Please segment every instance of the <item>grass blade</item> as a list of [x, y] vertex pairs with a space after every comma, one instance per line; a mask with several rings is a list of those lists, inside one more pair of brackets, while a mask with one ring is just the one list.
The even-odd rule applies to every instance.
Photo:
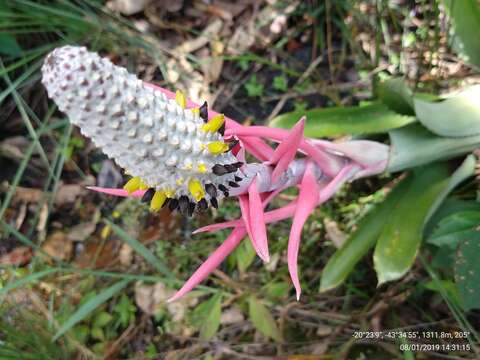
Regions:
[[6, 286], [1, 289], [0, 290], [0, 295], [3, 295], [10, 291], [14, 289], [36, 281], [41, 278], [59, 271], [61, 269], [55, 268], [51, 268], [45, 270], [34, 273], [33, 273], [15, 281], [7, 284]]
[[64, 323], [53, 337], [52, 341], [56, 341], [60, 337], [62, 336], [78, 323], [84, 319], [93, 311], [120, 291], [131, 281], [126, 279], [118, 282], [101, 292], [96, 296], [88, 301], [84, 304]]
[[112, 229], [121, 239], [123, 241], [129, 245], [151, 265], [156, 268], [159, 272], [168, 277], [173, 277], [173, 275], [165, 264], [159, 259], [142, 244], [136, 239], [131, 236], [118, 226], [115, 224], [107, 220], [108, 225], [111, 226]]

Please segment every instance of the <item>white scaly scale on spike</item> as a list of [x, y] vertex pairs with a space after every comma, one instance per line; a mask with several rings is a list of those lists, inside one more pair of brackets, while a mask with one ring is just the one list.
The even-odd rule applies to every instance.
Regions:
[[156, 210], [169, 198], [181, 199], [180, 204], [184, 206], [187, 198], [190, 211], [192, 205], [201, 201], [203, 208], [207, 199], [216, 204], [215, 196], [222, 196], [207, 185], [212, 184], [216, 188], [220, 185], [235, 181], [235, 176], [241, 175], [238, 169], [230, 167], [230, 172], [214, 171], [221, 166], [239, 163], [230, 151], [224, 151], [223, 136], [217, 132], [202, 130], [205, 125], [198, 112], [183, 108], [182, 101], [168, 100], [165, 94], [146, 85], [134, 75], [129, 73], [123, 68], [116, 66], [109, 60], [89, 51], [85, 47], [66, 46], [55, 50], [48, 55], [42, 68], [43, 77], [42, 82], [46, 88], [49, 96], [55, 101], [61, 111], [65, 112], [73, 124], [79, 126], [82, 133], [91, 139], [108, 156], [112, 158], [134, 178], [126, 186], [126, 190], [150, 189], [148, 201], [152, 199], [151, 208]]

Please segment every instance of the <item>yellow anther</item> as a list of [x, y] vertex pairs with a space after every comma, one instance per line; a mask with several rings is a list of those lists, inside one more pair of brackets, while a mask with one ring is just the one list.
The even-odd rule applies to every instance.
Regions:
[[186, 99], [185, 95], [182, 91], [178, 90], [177, 89], [175, 99], [178, 105], [184, 109], [186, 108]]
[[184, 179], [183, 178], [179, 178], [176, 180], [176, 184], [180, 186], [181, 185], [184, 183]]
[[196, 201], [200, 201], [205, 195], [205, 193], [201, 183], [197, 180], [195, 179], [191, 179], [188, 184], [188, 188], [191, 194], [195, 199]]
[[193, 114], [199, 116], [199, 108], [192, 108], [191, 110]]
[[164, 191], [156, 191], [154, 194], [150, 203], [150, 210], [153, 211], [158, 211], [162, 206], [165, 202], [167, 197]]
[[167, 198], [173, 198], [175, 194], [175, 191], [171, 189], [165, 189], [164, 192]]
[[226, 152], [229, 148], [227, 144], [220, 141], [216, 141], [208, 144], [207, 147], [209, 152], [214, 155], [220, 154]]
[[112, 217], [115, 218], [115, 219], [120, 217], [121, 215], [122, 214], [118, 211], [116, 210], [112, 212]]
[[139, 187], [140, 190], [148, 190], [149, 186], [142, 181], [141, 180]]
[[107, 239], [111, 232], [111, 227], [110, 225], [106, 225], [106, 227], [105, 225], [101, 231], [101, 237], [103, 240]]
[[205, 164], [201, 163], [200, 163], [197, 168], [198, 168], [198, 172], [202, 173], [206, 173], [207, 172], [207, 168]]
[[139, 177], [133, 177], [124, 185], [123, 189], [127, 191], [130, 194], [138, 190], [143, 183]]
[[211, 118], [207, 123], [202, 126], [202, 130], [205, 132], [215, 132], [219, 130], [222, 126], [224, 123], [225, 119], [223, 114], [219, 114]]

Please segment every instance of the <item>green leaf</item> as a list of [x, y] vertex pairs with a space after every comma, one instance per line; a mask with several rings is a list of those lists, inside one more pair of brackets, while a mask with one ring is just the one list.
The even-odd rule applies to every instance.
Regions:
[[72, 334], [74, 338], [78, 341], [83, 344], [88, 340], [89, 332], [90, 334], [90, 329], [87, 325], [83, 324], [75, 326], [72, 330]]
[[362, 220], [358, 224], [357, 230], [351, 234], [340, 249], [338, 249], [328, 261], [322, 273], [320, 287], [320, 291], [326, 291], [342, 284], [358, 262], [362, 259], [375, 244], [385, 225], [384, 219], [389, 218], [390, 214], [405, 191], [409, 188], [411, 181], [411, 176], [402, 180], [391, 192], [383, 202], [368, 212]]
[[472, 155], [467, 156], [460, 166], [457, 168], [450, 178], [446, 187], [442, 191], [434, 203], [431, 207], [427, 215], [426, 222], [430, 221], [430, 220], [441, 205], [449, 193], [462, 182], [475, 174], [476, 162], [477, 161], [475, 155], [471, 154]]
[[391, 141], [391, 149], [389, 163], [387, 167], [387, 171], [394, 172], [409, 169], [414, 167], [431, 163], [435, 161], [449, 159], [464, 154], [469, 153], [480, 145], [480, 135], [457, 138], [451, 138], [436, 136], [419, 124], [413, 124], [403, 128], [394, 130], [389, 133]]
[[471, 136], [480, 134], [480, 103], [478, 100], [480, 97], [480, 85], [466, 87], [460, 92], [455, 95], [451, 95], [439, 101], [428, 101], [418, 98], [414, 98], [415, 113], [419, 121], [432, 132], [437, 135], [447, 137], [458, 137]]
[[158, 351], [154, 343], [150, 343], [147, 347], [145, 353], [146, 359], [154, 359], [158, 358]]
[[455, 280], [460, 296], [462, 305], [465, 310], [476, 309], [480, 308], [480, 263], [478, 260], [478, 256], [480, 248], [480, 231], [474, 229], [461, 240], [456, 256], [454, 269], [455, 273]]
[[102, 341], [105, 340], [105, 336], [104, 332], [102, 328], [97, 328], [95, 327], [91, 329], [91, 335], [94, 339]]
[[471, 201], [462, 200], [452, 197], [447, 197], [438, 209], [431, 217], [425, 227], [425, 233], [427, 237], [431, 237], [434, 232], [436, 226], [442, 221], [446, 218], [456, 213], [466, 211], [480, 211], [480, 203], [475, 201], [469, 200]]
[[106, 222], [110, 225], [112, 229], [121, 239], [123, 241], [129, 245], [151, 265], [155, 267], [159, 272], [168, 277], [174, 277], [168, 268], [168, 267], [142, 244], [136, 239], [131, 236], [118, 226], [110, 221], [106, 220]]
[[259, 97], [263, 95], [264, 88], [263, 84], [259, 83], [255, 74], [253, 75], [252, 75], [248, 81], [244, 86], [247, 91], [248, 96], [253, 97]]
[[297, 112], [304, 113], [307, 111], [308, 103], [305, 101], [300, 100], [296, 100], [294, 103], [294, 112]]
[[455, 283], [453, 281], [447, 280], [439, 280], [435, 281], [433, 280], [424, 284], [423, 286], [429, 290], [434, 291], [440, 294], [444, 292], [446, 292], [451, 299], [454, 300], [456, 304], [460, 304], [461, 302], [459, 295], [459, 293]]
[[14, 36], [11, 35], [6, 33], [0, 33], [0, 54], [9, 55], [16, 57], [22, 55], [22, 49], [17, 42]]
[[92, 325], [93, 327], [97, 327], [100, 328], [106, 326], [112, 319], [112, 315], [104, 311], [101, 312], [95, 316]]
[[448, 167], [444, 164], [435, 163], [427, 167], [416, 169], [413, 174], [410, 185], [389, 215], [388, 221], [382, 231], [377, 242], [374, 253], [374, 264], [378, 279], [380, 284], [400, 278], [409, 270], [413, 263], [421, 243], [424, 225], [428, 219], [432, 207], [437, 203], [437, 199], [448, 185], [449, 179]]
[[242, 242], [235, 250], [233, 254], [235, 257], [237, 265], [239, 272], [244, 273], [254, 260], [256, 256], [256, 253], [249, 239]]
[[[438, 209], [441, 209], [440, 214], [445, 216], [448, 212], [453, 213], [453, 209], [458, 205], [458, 200], [454, 206], [455, 202], [451, 201], [447, 204], [450, 206], [450, 210], [443, 207], [441, 207], [448, 194], [456, 187], [465, 180], [475, 175], [477, 160], [476, 155], [470, 154], [454, 172], [451, 177], [448, 184], [437, 199], [437, 200], [431, 208], [427, 218], [427, 223], [425, 224], [425, 228], [428, 232], [426, 233], [430, 234], [432, 221], [437, 221], [442, 217], [436, 218], [434, 216]], [[462, 202], [463, 210], [476, 210], [480, 204], [476, 204], [472, 202]]]
[[480, 68], [480, 42], [476, 34], [480, 26], [480, 7], [477, 0], [443, 0], [446, 9], [448, 14], [452, 20], [454, 29], [453, 36], [453, 46], [456, 51], [466, 59], [466, 61], [478, 68]]
[[248, 299], [249, 313], [249, 317], [252, 323], [256, 329], [266, 336], [269, 337], [278, 342], [282, 342], [282, 336], [272, 315], [270, 312], [255, 296], [251, 295]]
[[282, 298], [287, 296], [291, 288], [291, 284], [290, 284], [286, 282], [271, 282], [264, 287], [264, 290], [267, 297], [271, 299], [277, 299]]
[[287, 79], [284, 74], [276, 76], [275, 76], [273, 80], [273, 88], [277, 90], [285, 92], [288, 88], [288, 84]]
[[464, 239], [474, 231], [480, 223], [480, 211], [460, 211], [449, 216], [441, 220], [432, 234], [427, 240], [428, 243], [438, 246], [447, 246], [450, 248], [456, 248], [463, 238]]
[[132, 302], [127, 295], [123, 294], [120, 299], [114, 308], [114, 312], [118, 314], [118, 323], [124, 327], [128, 326], [135, 318], [136, 307]]
[[[460, 183], [474, 174], [476, 160], [474, 156], [470, 154], [449, 178], [446, 166], [441, 164], [433, 164], [426, 168], [415, 169], [411, 185], [390, 215], [388, 224], [384, 228], [376, 246], [374, 256], [374, 262], [380, 283], [397, 279], [404, 275], [412, 265], [423, 238], [425, 226], [447, 196]], [[413, 211], [412, 204], [416, 204]]]
[[359, 107], [343, 107], [321, 108], [312, 109], [305, 111], [296, 111], [283, 114], [273, 119], [269, 125], [273, 127], [290, 128], [304, 115], [308, 116], [305, 128], [305, 136], [312, 137], [339, 136], [349, 134], [362, 134], [383, 133], [396, 128], [404, 126], [415, 121], [415, 117], [398, 114], [389, 109], [386, 105], [379, 103], [375, 103]]
[[250, 65], [250, 61], [247, 59], [240, 59], [237, 63], [241, 70], [246, 71], [248, 70]]
[[217, 293], [208, 300], [203, 302], [197, 306], [192, 315], [192, 322], [195, 326], [199, 328], [200, 338], [204, 340], [208, 340], [212, 338], [217, 332], [220, 325], [222, 293]]
[[52, 341], [55, 341], [62, 336], [78, 323], [88, 317], [93, 311], [112, 297], [124, 288], [126, 287], [130, 280], [121, 280], [108, 288], [104, 290], [97, 295], [80, 306], [74, 314], [65, 321], [54, 336]]
[[413, 99], [413, 95], [411, 90], [405, 83], [404, 79], [400, 78], [393, 78], [379, 83], [377, 91], [380, 100], [392, 110], [398, 113], [405, 115], [415, 115], [414, 110]]
[[91, 351], [92, 349], [94, 353], [99, 354], [103, 354], [105, 352], [106, 346], [107, 344], [104, 342], [97, 342], [91, 347]]

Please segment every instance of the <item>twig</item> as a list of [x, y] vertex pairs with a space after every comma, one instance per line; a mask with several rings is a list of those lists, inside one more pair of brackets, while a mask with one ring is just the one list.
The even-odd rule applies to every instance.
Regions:
[[329, 67], [330, 79], [332, 83], [334, 82], [334, 78], [333, 57], [333, 52], [332, 37], [331, 18], [330, 13], [331, 7], [330, 0], [325, 0], [326, 18], [326, 29], [327, 51], [328, 63]]
[[106, 359], [113, 358], [113, 357], [119, 348], [123, 345], [128, 342], [128, 340], [134, 336], [144, 325], [145, 320], [144, 316], [141, 321], [142, 323], [139, 327], [137, 324], [133, 324], [129, 325], [125, 331], [110, 345], [105, 353], [104, 352], [103, 358]]
[[[295, 85], [296, 86], [302, 83], [314, 70], [320, 63], [323, 59], [323, 58], [322, 54], [321, 56], [317, 57], [308, 67], [304, 73], [300, 77], [296, 82]], [[273, 119], [281, 110], [288, 99], [287, 94], [284, 94], [273, 110], [268, 119], [269, 120]]]

